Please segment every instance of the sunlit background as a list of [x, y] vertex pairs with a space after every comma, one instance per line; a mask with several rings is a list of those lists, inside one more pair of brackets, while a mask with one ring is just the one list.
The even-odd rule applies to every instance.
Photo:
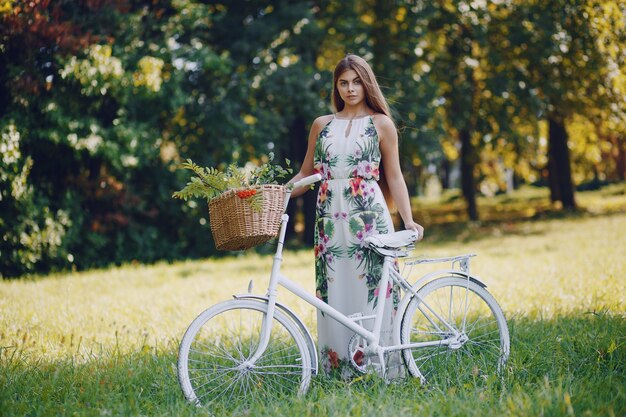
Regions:
[[[400, 132], [401, 162], [412, 197], [441, 199], [455, 204], [454, 221], [489, 220], [491, 215], [478, 207], [480, 198], [509, 193], [527, 185], [550, 190], [546, 211], [580, 207], [577, 192], [624, 181], [626, 166], [625, 4], [613, 1], [361, 1], [162, 1], [90, 0], [78, 1], [0, 1], [0, 148], [0, 276], [10, 277], [61, 270], [81, 270], [121, 263], [198, 258], [217, 255], [208, 230], [206, 206], [202, 200], [183, 203], [170, 198], [189, 178], [177, 167], [189, 157], [201, 165], [223, 168], [228, 164], [267, 161], [271, 152], [278, 163], [288, 159], [297, 171], [304, 154], [309, 126], [315, 117], [330, 112], [331, 70], [346, 53], [360, 54], [370, 62], [389, 101]], [[312, 192], [291, 211], [297, 221], [289, 236], [301, 243], [311, 244], [314, 197]]]

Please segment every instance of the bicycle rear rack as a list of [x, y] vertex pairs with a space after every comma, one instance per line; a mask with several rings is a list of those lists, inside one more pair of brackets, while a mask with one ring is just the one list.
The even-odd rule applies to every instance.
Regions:
[[477, 256], [476, 254], [465, 254], [461, 255], [449, 257], [431, 258], [421, 257], [409, 258], [404, 262], [405, 266], [412, 266], [421, 264], [440, 263], [451, 262], [452, 266], [452, 269], [455, 269], [455, 264], [459, 264], [459, 270], [466, 274], [470, 273], [469, 272], [469, 268], [470, 258]]

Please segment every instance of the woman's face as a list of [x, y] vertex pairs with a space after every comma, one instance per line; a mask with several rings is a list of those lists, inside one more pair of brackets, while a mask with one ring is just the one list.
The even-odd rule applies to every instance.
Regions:
[[357, 73], [353, 70], [346, 70], [337, 79], [337, 88], [340, 96], [347, 106], [355, 106], [360, 104], [365, 98], [365, 90], [362, 82]]

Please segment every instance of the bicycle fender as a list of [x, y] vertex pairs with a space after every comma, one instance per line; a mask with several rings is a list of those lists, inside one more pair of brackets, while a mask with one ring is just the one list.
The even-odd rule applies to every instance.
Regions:
[[[311, 367], [313, 375], [317, 375], [318, 371], [318, 355], [315, 342], [307, 327], [304, 324], [300, 318], [291, 310], [287, 307], [277, 302], [275, 306], [293, 320], [309, 342], [313, 348], [310, 352], [311, 356]], [[232, 296], [236, 299], [248, 299], [255, 300], [266, 303], [268, 302], [268, 297], [250, 294], [237, 294]]]
[[427, 283], [436, 278], [450, 275], [455, 276], [462, 278], [468, 279], [479, 285], [484, 288], [488, 287], [479, 277], [469, 274], [467, 274], [459, 270], [454, 270], [440, 270], [429, 273], [420, 278], [412, 287], [414, 293], [416, 291], [420, 288]]
[[[411, 290], [405, 292], [405, 294], [401, 300], [396, 313], [395, 317], [400, 318], [404, 317], [405, 311], [414, 294], [425, 285], [437, 278], [449, 276], [454, 276], [469, 280], [484, 288], [488, 286], [477, 277], [458, 270], [439, 270], [427, 274], [420, 278], [416, 283], [411, 286]], [[401, 320], [395, 320], [392, 337], [393, 337], [394, 343], [399, 344], [400, 342]]]

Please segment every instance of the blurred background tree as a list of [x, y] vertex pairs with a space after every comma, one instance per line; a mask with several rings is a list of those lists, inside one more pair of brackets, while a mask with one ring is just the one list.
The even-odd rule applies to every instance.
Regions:
[[[203, 202], [181, 203], [170, 198], [187, 180], [177, 167], [187, 157], [202, 165], [223, 167], [230, 163], [266, 160], [270, 152], [292, 161], [297, 170], [304, 155], [310, 124], [316, 116], [330, 112], [331, 72], [337, 61], [350, 51], [370, 60], [393, 110], [400, 133], [401, 161], [412, 196], [425, 194], [434, 182], [444, 189], [461, 187], [469, 220], [480, 218], [475, 197], [509, 191], [523, 183], [548, 184], [554, 201], [564, 208], [576, 208], [575, 187], [588, 188], [623, 179], [626, 173], [626, 4], [603, 0], [512, 1], [284, 0], [280, 1], [112, 0], [0, 0], [0, 274], [3, 278], [63, 269], [82, 269], [133, 261], [148, 262], [215, 255]], [[299, 220], [290, 235], [310, 244], [316, 195], [309, 192], [293, 204], [291, 214]]]

